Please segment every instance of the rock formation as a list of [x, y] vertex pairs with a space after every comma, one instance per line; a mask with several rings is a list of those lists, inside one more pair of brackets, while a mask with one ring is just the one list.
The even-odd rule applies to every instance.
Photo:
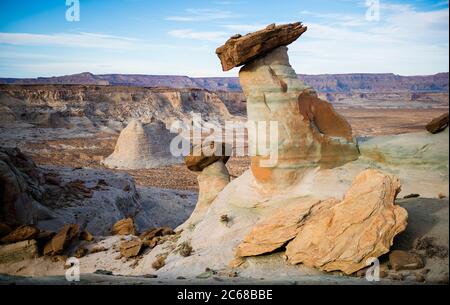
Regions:
[[22, 224], [31, 224], [36, 222], [37, 212], [39, 208], [39, 202], [42, 198], [43, 190], [39, 187], [42, 180], [42, 175], [37, 168], [33, 161], [29, 157], [25, 155], [17, 148], [0, 148], [0, 220], [9, 224], [15, 225]]
[[125, 218], [127, 219], [122, 219], [116, 222], [112, 228], [110, 232], [114, 235], [136, 235], [136, 230], [134, 222], [132, 218]]
[[[239, 72], [239, 77], [242, 88], [247, 100], [247, 109], [248, 119], [255, 122], [265, 122], [268, 127], [272, 121], [278, 123], [278, 138], [275, 144], [278, 149], [278, 158], [275, 166], [262, 166], [260, 162], [269, 159], [268, 155], [258, 150], [252, 158], [251, 168], [256, 179], [268, 189], [276, 188], [285, 189], [299, 181], [302, 177], [305, 170], [320, 166], [326, 168], [338, 166], [350, 161], [357, 159], [359, 154], [356, 142], [353, 138], [351, 127], [346, 120], [334, 111], [332, 106], [327, 102], [320, 100], [312, 89], [308, 87], [299, 79], [290, 65], [284, 41], [281, 36], [279, 43], [274, 43], [275, 49], [255, 49], [253, 59], [245, 64]], [[250, 135], [249, 140], [249, 147], [256, 147], [258, 140]], [[228, 42], [218, 49], [223, 51], [233, 47]], [[293, 33], [295, 39], [299, 30], [304, 28], [297, 24]], [[264, 38], [263, 31], [254, 33], [258, 37]], [[267, 145], [271, 145], [272, 138]]]
[[79, 226], [75, 224], [68, 224], [63, 226], [60, 230], [45, 246], [43, 252], [44, 255], [58, 255], [63, 253], [70, 244], [79, 234]]
[[103, 161], [105, 165], [112, 168], [127, 169], [155, 168], [182, 162], [181, 159], [172, 156], [170, 149], [170, 145], [173, 135], [167, 130], [162, 122], [155, 122], [144, 125], [138, 120], [132, 120], [128, 125], [120, 134], [113, 153]]
[[395, 236], [406, 228], [407, 211], [400, 207], [393, 204], [400, 187], [399, 181], [396, 177], [385, 175], [375, 170], [367, 170], [358, 175], [340, 203], [335, 199], [294, 203], [287, 207], [282, 207], [273, 215], [256, 224], [237, 249], [236, 256], [251, 256], [271, 252], [287, 244], [286, 249], [286, 255], [291, 263], [295, 264], [300, 263], [327, 271], [341, 270], [349, 274], [365, 267], [369, 258], [376, 258], [388, 252]]
[[227, 151], [232, 149], [224, 143], [211, 142], [205, 145], [193, 147], [193, 148], [189, 156], [185, 156], [185, 162], [188, 168], [198, 174], [197, 178], [199, 186], [199, 197], [195, 208], [191, 215], [184, 225], [194, 225], [201, 220], [214, 200], [230, 181], [230, 176], [225, 164], [230, 157], [229, 153]]
[[284, 46], [289, 44], [296, 40], [302, 34], [308, 29], [300, 23], [292, 23], [294, 24], [279, 25], [271, 24], [262, 30], [242, 36], [238, 34], [232, 37], [226, 42], [224, 46], [219, 47], [216, 52], [220, 59], [222, 64], [223, 71], [227, 71], [233, 68], [244, 64], [280, 46]]
[[429, 132], [433, 134], [438, 133], [444, 130], [448, 127], [449, 123], [449, 113], [447, 112], [436, 118], [435, 118], [429, 122], [426, 126], [426, 128]]
[[299, 231], [295, 239], [286, 246], [286, 255], [291, 263], [301, 263], [328, 271], [340, 270], [349, 274], [361, 269], [370, 264], [368, 260], [372, 258], [376, 258], [388, 252], [393, 243], [394, 236], [406, 229], [407, 214], [406, 210], [394, 204], [394, 200], [400, 189], [400, 184], [398, 178], [380, 173], [375, 170], [367, 170], [358, 175], [342, 201], [328, 209], [323, 209], [318, 214], [311, 217]]

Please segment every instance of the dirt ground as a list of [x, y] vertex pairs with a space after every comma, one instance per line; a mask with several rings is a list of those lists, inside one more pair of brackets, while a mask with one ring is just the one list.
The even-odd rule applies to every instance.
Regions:
[[[40, 142], [26, 143], [27, 151], [33, 151], [32, 156], [37, 164], [55, 165], [71, 167], [106, 168], [99, 162], [112, 153], [117, 137], [110, 134], [100, 133], [94, 138], [59, 139]], [[449, 110], [447, 109], [369, 109], [352, 108], [348, 109], [336, 109], [351, 123], [355, 136], [367, 136], [384, 135], [423, 131], [426, 124], [433, 118]], [[183, 165], [176, 165], [156, 169], [124, 170], [135, 178], [137, 184], [143, 186], [151, 186], [165, 188], [198, 191], [198, 186], [195, 172], [191, 172]], [[232, 178], [241, 175], [249, 166], [249, 157], [233, 157], [226, 163]]]

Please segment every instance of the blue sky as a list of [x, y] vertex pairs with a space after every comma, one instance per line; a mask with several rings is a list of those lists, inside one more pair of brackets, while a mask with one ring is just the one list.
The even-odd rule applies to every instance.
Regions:
[[289, 46], [290, 61], [297, 73], [315, 74], [330, 73], [373, 73], [390, 72], [403, 75], [422, 75], [448, 71], [449, 61], [449, 17], [448, 0], [380, 0], [379, 20], [366, 19], [367, 3], [376, 0], [283, 0], [271, 1], [253, 0], [205, 1], [157, 0], [80, 0], [80, 22], [70, 22], [66, 21], [66, 0], [0, 0], [0, 77], [29, 77], [62, 75], [89, 71], [97, 74], [116, 73], [185, 75], [192, 76], [237, 76], [238, 68], [226, 73], [222, 72], [214, 50], [235, 32], [243, 34], [261, 28], [268, 24], [301, 21], [308, 26], [308, 31], [298, 40]]

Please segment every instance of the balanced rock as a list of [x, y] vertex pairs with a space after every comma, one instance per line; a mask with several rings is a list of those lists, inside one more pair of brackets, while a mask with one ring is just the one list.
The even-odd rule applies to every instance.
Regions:
[[103, 164], [110, 168], [129, 169], [155, 168], [183, 162], [178, 158], [171, 155], [170, 148], [170, 143], [173, 137], [162, 122], [158, 121], [143, 125], [139, 120], [133, 120], [121, 132], [118, 139], [113, 153], [104, 160]]
[[297, 235], [286, 247], [286, 254], [290, 263], [294, 264], [301, 263], [327, 271], [341, 270], [347, 275], [366, 267], [370, 258], [376, 258], [388, 252], [395, 236], [406, 229], [407, 221], [407, 213], [405, 209], [393, 203], [400, 189], [399, 179], [394, 176], [384, 174], [372, 169], [364, 171], [357, 176], [341, 202], [328, 209], [323, 209], [311, 218], [302, 226]]
[[217, 196], [225, 187], [230, 181], [230, 176], [225, 164], [231, 156], [231, 146], [224, 143], [211, 142], [206, 146], [195, 146], [189, 155], [185, 157], [185, 163], [189, 169], [198, 173], [197, 179], [199, 186], [199, 197], [195, 208], [188, 220], [184, 224], [184, 226], [196, 224], [203, 218], [211, 204]]
[[136, 231], [134, 222], [132, 218], [128, 218], [117, 221], [113, 226], [112, 231], [113, 236], [114, 235], [136, 235]]
[[[283, 190], [301, 180], [306, 170], [319, 167], [330, 168], [340, 166], [359, 157], [358, 145], [353, 137], [351, 127], [345, 119], [338, 114], [328, 102], [318, 99], [314, 91], [297, 78], [297, 74], [290, 65], [286, 46], [281, 46], [258, 58], [246, 64], [239, 72], [239, 77], [242, 88], [247, 100], [247, 107], [248, 119], [259, 124], [263, 122], [268, 126], [273, 123], [277, 123], [277, 137], [268, 141], [269, 153], [260, 151], [255, 149], [256, 153], [251, 158], [251, 169], [254, 176], [265, 189]], [[256, 147], [259, 140], [253, 133], [249, 133], [249, 147]]]
[[280, 25], [271, 24], [265, 28], [265, 29], [242, 36], [238, 35], [235, 35], [228, 40], [224, 45], [217, 48], [216, 53], [221, 61], [223, 71], [227, 71], [233, 68], [244, 64], [280, 46], [288, 45], [294, 41], [308, 29], [299, 22], [296, 23]]
[[43, 251], [44, 255], [58, 255], [63, 253], [67, 248], [70, 245], [71, 241], [77, 237], [79, 233], [79, 226], [75, 224], [66, 224], [45, 246]]
[[35, 240], [26, 240], [11, 244], [0, 246], [0, 264], [6, 264], [10, 263], [24, 260], [28, 259], [32, 259], [38, 256], [38, 249], [37, 244]]
[[432, 120], [426, 125], [426, 129], [431, 133], [433, 134], [441, 132], [449, 126], [449, 113], [447, 112], [438, 117], [437, 117]]
[[39, 230], [39, 229], [34, 226], [29, 225], [25, 225], [17, 228], [1, 239], [1, 242], [6, 243], [14, 243], [22, 241], [27, 240], [35, 239], [38, 235], [40, 231]]
[[220, 160], [225, 164], [229, 160], [231, 153], [231, 146], [225, 143], [214, 142], [210, 142], [202, 145], [197, 145], [192, 148], [190, 154], [184, 157], [185, 164], [191, 171], [200, 172], [205, 168], [210, 165]]

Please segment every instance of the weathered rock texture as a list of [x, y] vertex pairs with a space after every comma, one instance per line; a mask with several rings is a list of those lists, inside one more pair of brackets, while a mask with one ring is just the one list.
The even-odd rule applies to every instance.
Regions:
[[33, 226], [25, 225], [17, 228], [1, 239], [1, 242], [6, 243], [14, 243], [26, 240], [34, 239], [38, 236], [39, 232], [39, 229]]
[[59, 232], [45, 245], [43, 253], [45, 255], [57, 255], [61, 254], [65, 251], [72, 241], [74, 239], [79, 235], [79, 226], [75, 224], [68, 224], [64, 226]]
[[298, 202], [286, 207], [282, 207], [274, 214], [256, 224], [238, 247], [236, 253], [237, 257], [251, 256], [269, 253], [286, 245], [286, 255], [290, 263], [295, 264], [300, 263], [327, 271], [341, 270], [349, 274], [365, 267], [367, 259], [380, 256], [388, 252], [395, 236], [406, 228], [407, 210], [393, 204], [400, 187], [397, 177], [383, 174], [375, 170], [366, 170], [356, 177], [352, 185], [341, 202], [334, 200]]
[[429, 122], [426, 126], [426, 128], [429, 132], [434, 134], [442, 131], [448, 127], [449, 123], [449, 113], [447, 112], [436, 118], [435, 118]]
[[183, 162], [180, 158], [173, 157], [170, 151], [170, 143], [174, 135], [169, 132], [165, 127], [164, 123], [158, 121], [144, 125], [138, 120], [133, 120], [128, 125], [121, 133], [117, 141], [114, 152], [102, 162], [110, 168], [128, 169], [155, 168]]
[[38, 256], [38, 249], [37, 244], [35, 240], [27, 240], [19, 242], [2, 246], [0, 246], [0, 264], [6, 264], [24, 260], [34, 258]]
[[136, 235], [136, 231], [134, 222], [132, 218], [127, 218], [125, 219], [119, 220], [119, 221], [115, 223], [110, 232], [114, 235]]
[[188, 168], [193, 171], [198, 173], [197, 179], [199, 186], [199, 197], [195, 208], [188, 220], [184, 224], [183, 226], [190, 225], [194, 225], [201, 220], [214, 200], [230, 181], [230, 176], [225, 164], [230, 157], [228, 150], [230, 148], [224, 143], [216, 143], [212, 146], [208, 145], [206, 155], [202, 146], [194, 147], [190, 155], [185, 157], [185, 162]]
[[229, 160], [231, 153], [231, 146], [224, 143], [215, 142], [211, 142], [204, 145], [200, 145], [193, 147], [189, 155], [185, 156], [184, 159], [186, 165], [189, 170], [196, 172], [201, 172], [204, 168], [221, 159], [224, 164]]
[[[247, 99], [247, 107], [248, 119], [257, 123], [265, 122], [268, 127], [271, 121], [275, 121], [278, 125], [278, 139], [274, 146], [278, 148], [278, 155], [275, 165], [262, 165], [261, 161], [269, 159], [268, 154], [256, 148], [256, 155], [251, 158], [251, 169], [256, 179], [268, 189], [274, 188], [285, 189], [301, 179], [306, 169], [318, 167], [329, 168], [342, 165], [349, 161], [357, 159], [359, 154], [356, 142], [353, 138], [351, 127], [344, 118], [335, 112], [330, 104], [317, 98], [314, 92], [298, 79], [289, 62], [286, 47], [282, 46], [246, 64], [240, 71], [239, 75], [242, 88]], [[259, 139], [249, 134], [249, 147], [256, 147]]]
[[4, 221], [5, 223], [14, 225], [21, 224], [30, 224], [35, 223], [37, 210], [39, 205], [38, 200], [41, 200], [43, 191], [39, 185], [42, 180], [42, 176], [33, 161], [29, 157], [25, 155], [17, 148], [0, 148], [0, 221]]
[[236, 252], [236, 256], [240, 257], [253, 256], [272, 252], [280, 248], [297, 236], [299, 231], [304, 223], [319, 211], [330, 207], [337, 203], [335, 199], [331, 199], [323, 202], [319, 200], [311, 200], [281, 208], [271, 216], [263, 220], [255, 225], [252, 230], [239, 245]]
[[405, 229], [407, 224], [407, 214], [406, 210], [394, 204], [394, 200], [400, 189], [400, 184], [398, 178], [389, 175], [385, 175], [375, 170], [366, 170], [356, 177], [350, 188], [345, 195], [344, 200], [328, 209], [324, 209], [316, 215], [309, 218], [299, 231], [295, 239], [286, 246], [286, 254], [291, 264], [301, 263], [319, 268], [326, 271], [341, 270], [347, 274], [350, 274], [365, 267], [368, 259], [387, 253], [392, 245], [394, 237]]
[[280, 46], [284, 46], [289, 44], [296, 40], [302, 34], [308, 29], [298, 22], [290, 24], [280, 25], [271, 24], [264, 29], [256, 32], [250, 33], [244, 36], [238, 35], [232, 37], [221, 47], [217, 48], [216, 53], [219, 57], [222, 65], [223, 71], [227, 71], [233, 68], [244, 64]]

